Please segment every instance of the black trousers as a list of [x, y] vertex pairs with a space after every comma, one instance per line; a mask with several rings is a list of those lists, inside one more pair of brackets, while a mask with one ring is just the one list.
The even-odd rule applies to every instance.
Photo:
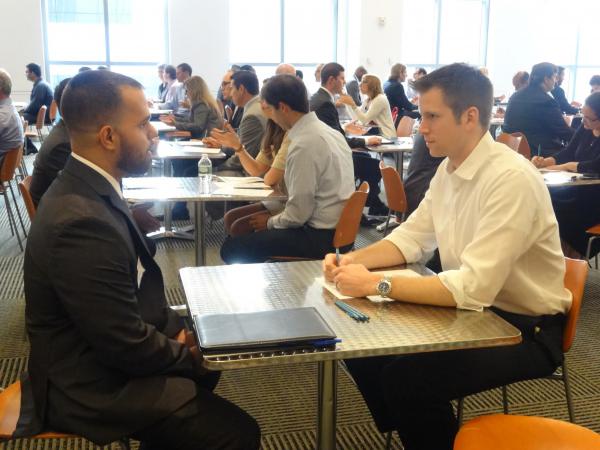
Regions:
[[378, 206], [381, 202], [379, 199], [380, 188], [379, 184], [381, 180], [381, 173], [379, 167], [379, 160], [374, 158], [367, 152], [361, 152], [353, 151], [352, 153], [355, 178], [359, 179], [361, 182], [366, 180], [369, 184], [369, 192], [366, 204], [368, 206]]
[[[276, 229], [261, 231], [235, 237], [228, 237], [221, 248], [221, 257], [227, 264], [240, 263], [257, 263], [267, 261], [270, 257], [279, 256], [291, 256], [314, 259], [321, 259], [328, 253], [334, 251], [332, 243], [335, 230], [321, 229], [315, 229], [308, 226], [298, 228], [286, 229]], [[351, 246], [341, 248], [344, 252], [350, 250]]]
[[211, 450], [215, 449], [232, 450], [251, 450], [258, 449], [260, 445], [260, 430], [256, 421], [239, 407], [215, 394], [208, 389], [198, 386], [197, 396], [178, 410], [144, 430], [136, 433], [131, 437], [141, 441], [140, 450]]
[[533, 317], [518, 315], [495, 310], [498, 314], [521, 330], [524, 341], [518, 345], [477, 349], [416, 354], [407, 356], [392, 356], [347, 360], [347, 366], [366, 402], [380, 431], [384, 432], [396, 429], [406, 450], [452, 450], [458, 424], [450, 401], [459, 398], [518, 381], [550, 375], [562, 361], [562, 334], [564, 322], [564, 315]]

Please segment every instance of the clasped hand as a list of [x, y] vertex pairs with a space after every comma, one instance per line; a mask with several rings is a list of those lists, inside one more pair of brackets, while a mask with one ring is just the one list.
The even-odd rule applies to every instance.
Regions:
[[338, 267], [335, 254], [327, 254], [322, 262], [324, 276], [327, 281], [335, 283], [337, 289], [344, 295], [355, 297], [363, 297], [376, 294], [376, 286], [381, 277], [377, 274], [370, 272], [364, 265], [354, 263], [354, 258], [350, 255], [343, 255], [340, 260]]

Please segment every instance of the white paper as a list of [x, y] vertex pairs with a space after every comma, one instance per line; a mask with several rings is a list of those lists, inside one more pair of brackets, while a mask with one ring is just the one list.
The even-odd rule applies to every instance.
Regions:
[[[378, 271], [374, 271], [373, 273], [381, 274], [382, 279], [385, 276], [394, 277], [398, 276], [411, 277], [421, 277], [421, 275], [414, 271], [410, 269], [396, 269], [398, 270]], [[315, 280], [331, 293], [335, 297], [342, 300], [347, 299], [353, 298], [353, 297], [344, 295], [336, 288], [335, 283], [327, 282], [324, 277], [316, 277]], [[368, 299], [374, 302], [392, 301], [391, 299], [379, 296], [380, 295], [375, 295], [371, 296], [367, 296]]]
[[217, 181], [220, 181], [231, 187], [250, 188], [258, 188], [271, 189], [271, 186], [265, 184], [262, 178], [258, 177], [233, 177], [217, 176]]
[[[177, 141], [175, 145], [184, 146], [198, 146], [203, 147], [206, 145], [200, 140], [193, 140], [189, 141]], [[220, 149], [216, 149], [214, 150], [218, 150]]]
[[217, 189], [212, 192], [212, 194], [221, 195], [241, 196], [245, 196], [259, 198], [267, 197], [273, 193], [273, 189], [261, 189], [239, 188], [232, 186], [223, 185], [223, 183], [217, 183]]

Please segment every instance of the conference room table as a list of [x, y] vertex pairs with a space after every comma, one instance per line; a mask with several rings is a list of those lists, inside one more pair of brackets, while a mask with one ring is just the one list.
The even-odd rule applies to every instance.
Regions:
[[549, 187], [595, 185], [600, 184], [600, 175], [593, 175], [589, 177], [582, 174], [564, 171], [556, 171], [541, 169], [540, 171], [544, 179], [545, 184]]
[[414, 147], [414, 141], [412, 137], [398, 137], [393, 141], [385, 140], [386, 143], [374, 146], [367, 146], [367, 149], [372, 152], [379, 154], [381, 160], [385, 154], [390, 154], [393, 156], [396, 169], [403, 179], [404, 154], [408, 152], [412, 152]]
[[[203, 365], [208, 370], [227, 370], [298, 363], [316, 362], [318, 366], [317, 448], [323, 450], [336, 449], [336, 389], [337, 361], [350, 358], [366, 357], [514, 345], [521, 342], [520, 331], [489, 310], [479, 312], [460, 310], [453, 308], [425, 306], [392, 301], [373, 302], [364, 298], [347, 299], [343, 301], [371, 317], [368, 322], [357, 322], [335, 305], [335, 298], [317, 278], [322, 276], [321, 261], [294, 262], [184, 268], [179, 271], [190, 317], [201, 314], [250, 312], [301, 307], [315, 307], [341, 341], [335, 347], [321, 348], [204, 354]], [[432, 274], [426, 267], [409, 264], [408, 268], [422, 275]]]
[[159, 134], [171, 131], [175, 131], [176, 127], [172, 125], [169, 125], [159, 120], [154, 120], [156, 121], [150, 121], [150, 123], [156, 130]]
[[174, 202], [178, 201], [191, 202], [195, 203], [194, 217], [195, 265], [206, 265], [205, 225], [204, 220], [206, 202], [215, 201], [240, 201], [285, 200], [288, 196], [280, 190], [234, 187], [228, 183], [218, 181], [218, 177], [213, 176], [209, 186], [204, 186], [198, 177], [191, 178], [181, 177], [139, 177], [123, 179], [123, 195], [126, 200], [132, 202], [140, 202], [157, 201]]

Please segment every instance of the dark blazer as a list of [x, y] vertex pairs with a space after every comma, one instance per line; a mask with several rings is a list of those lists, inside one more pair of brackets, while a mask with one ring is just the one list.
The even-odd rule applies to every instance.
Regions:
[[569, 115], [573, 115], [579, 112], [578, 108], [572, 107], [566, 97], [564, 90], [560, 86], [556, 86], [551, 92], [554, 98], [558, 104], [562, 112]]
[[600, 174], [600, 137], [596, 137], [591, 130], [586, 129], [582, 124], [577, 130], [566, 148], [554, 155], [557, 164], [562, 164], [570, 162], [578, 162], [577, 171], [581, 173], [589, 173]]
[[356, 105], [359, 106], [362, 104], [360, 93], [359, 83], [357, 79], [355, 78], [350, 81], [346, 83], [346, 90], [348, 94], [352, 97]]
[[329, 93], [325, 89], [321, 87], [310, 97], [310, 110], [315, 112], [319, 119], [331, 127], [339, 131], [346, 139], [350, 148], [364, 148], [364, 139], [358, 138], [350, 138], [346, 137], [345, 133], [340, 124], [338, 112], [333, 102]]
[[[181, 319], [169, 309], [165, 297], [162, 275], [131, 216], [127, 206], [107, 180], [94, 170], [71, 157], [63, 170], [46, 193], [31, 228], [25, 253], [24, 278], [26, 305], [26, 325], [31, 345], [28, 374], [23, 380], [22, 411], [16, 434], [22, 436], [46, 428], [78, 434], [102, 445], [150, 426], [158, 420], [167, 416], [196, 396], [192, 356], [186, 347], [171, 339], [182, 327]], [[138, 284], [138, 258], [145, 270]]]
[[53, 99], [53, 91], [49, 84], [41, 78], [35, 81], [30, 96], [30, 101], [26, 108], [23, 111], [23, 115], [30, 125], [34, 124], [39, 110], [44, 104], [48, 109], [46, 112], [45, 123], [49, 123], [49, 109]]
[[551, 155], [562, 148], [565, 142], [569, 141], [575, 131], [567, 125], [563, 118], [562, 113], [557, 102], [540, 87], [535, 85], [530, 85], [512, 94], [510, 98], [507, 107], [504, 120], [503, 131], [510, 133], [521, 132], [526, 136], [533, 155], [537, 154], [538, 146], [541, 146], [543, 156]]
[[30, 191], [34, 204], [37, 206], [41, 198], [57, 176], [59, 171], [63, 169], [71, 153], [71, 149], [68, 131], [62, 118], [52, 129], [48, 135], [44, 140], [34, 162], [34, 167]]
[[398, 107], [398, 117], [407, 116], [415, 118], [420, 117], [417, 110], [418, 106], [414, 104], [407, 98], [403, 85], [397, 80], [389, 79], [384, 84], [384, 92], [387, 97], [390, 104], [390, 108]]

